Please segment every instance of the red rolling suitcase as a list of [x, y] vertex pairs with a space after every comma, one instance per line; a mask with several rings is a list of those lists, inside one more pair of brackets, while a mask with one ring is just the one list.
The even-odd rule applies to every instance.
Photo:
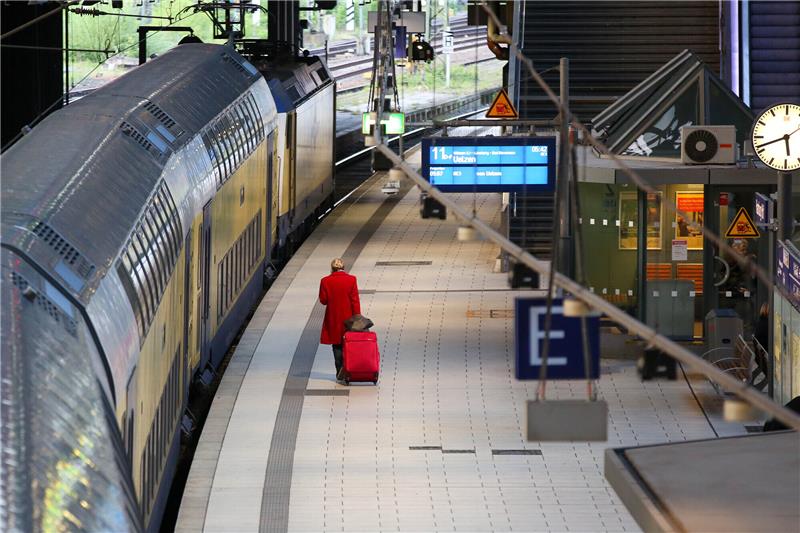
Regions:
[[343, 346], [343, 359], [344, 379], [345, 383], [356, 382], [372, 382], [376, 385], [379, 377], [380, 357], [376, 334], [372, 332], [362, 332], [348, 331], [344, 333]]

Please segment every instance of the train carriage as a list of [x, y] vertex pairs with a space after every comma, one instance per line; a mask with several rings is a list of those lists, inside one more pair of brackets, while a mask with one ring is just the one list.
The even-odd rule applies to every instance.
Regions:
[[[175, 469], [180, 438], [179, 428], [192, 377], [217, 366], [263, 289], [265, 265], [279, 255], [285, 257], [331, 202], [333, 130], [325, 124], [306, 146], [303, 134], [286, 138], [285, 124], [297, 119], [299, 108], [315, 109], [318, 124], [333, 117], [333, 80], [305, 83], [302, 97], [278, 108], [273, 94], [277, 72], [289, 83], [320, 69], [314, 60], [283, 61], [277, 70], [269, 57], [248, 62], [231, 47], [185, 43], [49, 117], [2, 156], [2, 355], [4, 422], [1, 437], [3, 453], [3, 529], [44, 530], [60, 525], [84, 530], [157, 530]], [[302, 166], [281, 173], [281, 162], [288, 159]], [[282, 203], [281, 191], [294, 191], [291, 198]]]

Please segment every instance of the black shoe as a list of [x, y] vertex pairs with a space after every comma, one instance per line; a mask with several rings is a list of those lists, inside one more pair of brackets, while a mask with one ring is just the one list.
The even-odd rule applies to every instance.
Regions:
[[339, 369], [336, 374], [336, 380], [344, 383], [345, 379], [344, 373], [343, 369]]

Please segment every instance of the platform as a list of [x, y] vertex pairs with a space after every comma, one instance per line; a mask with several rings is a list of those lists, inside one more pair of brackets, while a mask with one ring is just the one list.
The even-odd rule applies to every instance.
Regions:
[[607, 450], [606, 474], [639, 523], [648, 531], [754, 532], [783, 532], [800, 531], [800, 437], [795, 431], [780, 432], [691, 442]]
[[[235, 352], [216, 395], [193, 462], [176, 527], [178, 532], [366, 531], [639, 531], [637, 524], [603, 476], [604, 454], [607, 448], [713, 438], [719, 433], [744, 434], [743, 425], [724, 425], [707, 416], [696, 399], [716, 394], [703, 380], [640, 382], [633, 360], [603, 360], [599, 394], [610, 404], [609, 439], [606, 443], [542, 443], [525, 441], [525, 402], [534, 396], [535, 382], [519, 382], [514, 379], [512, 308], [519, 291], [509, 291], [505, 274], [492, 272], [499, 248], [487, 241], [458, 242], [456, 220], [420, 219], [417, 190], [406, 185], [396, 197], [381, 194], [382, 177], [376, 175], [330, 214], [287, 265], [260, 305]], [[347, 270], [358, 277], [363, 313], [374, 320], [383, 359], [379, 385], [336, 385], [331, 348], [317, 344], [324, 308], [317, 302], [318, 280], [329, 273], [330, 259], [343, 256]], [[484, 194], [476, 196], [479, 217], [500, 226], [500, 195]], [[584, 383], [550, 382], [547, 395], [554, 398], [581, 397]], [[471, 207], [472, 194], [453, 195]]]

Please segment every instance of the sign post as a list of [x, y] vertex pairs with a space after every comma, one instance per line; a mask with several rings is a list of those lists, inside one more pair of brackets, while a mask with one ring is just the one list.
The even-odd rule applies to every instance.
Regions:
[[[546, 375], [547, 380], [584, 379], [597, 379], [599, 375], [599, 316], [586, 317], [589, 336], [590, 356], [590, 375], [586, 376], [585, 369], [580, 317], [564, 317], [563, 299], [553, 299], [549, 354], [547, 362]], [[516, 298], [515, 306], [516, 378], [522, 380], [539, 380], [542, 362], [541, 356], [545, 333], [544, 327], [547, 304], [546, 298]]]
[[[556, 380], [599, 379], [599, 362], [600, 348], [598, 316], [578, 317], [565, 317], [563, 299], [552, 300], [549, 356], [546, 363], [546, 378]], [[606, 441], [607, 435], [608, 405], [602, 400], [563, 399], [527, 401], [527, 441]], [[516, 298], [515, 306], [516, 378], [522, 380], [538, 380], [543, 366], [542, 348], [545, 335], [546, 298]], [[581, 322], [586, 320], [590, 354], [584, 354]], [[587, 366], [583, 355], [589, 356], [589, 376], [586, 375]]]
[[445, 67], [446, 87], [450, 87], [451, 73], [451, 55], [454, 51], [454, 39], [453, 34], [449, 27], [442, 32], [443, 45], [442, 48], [445, 55]]

